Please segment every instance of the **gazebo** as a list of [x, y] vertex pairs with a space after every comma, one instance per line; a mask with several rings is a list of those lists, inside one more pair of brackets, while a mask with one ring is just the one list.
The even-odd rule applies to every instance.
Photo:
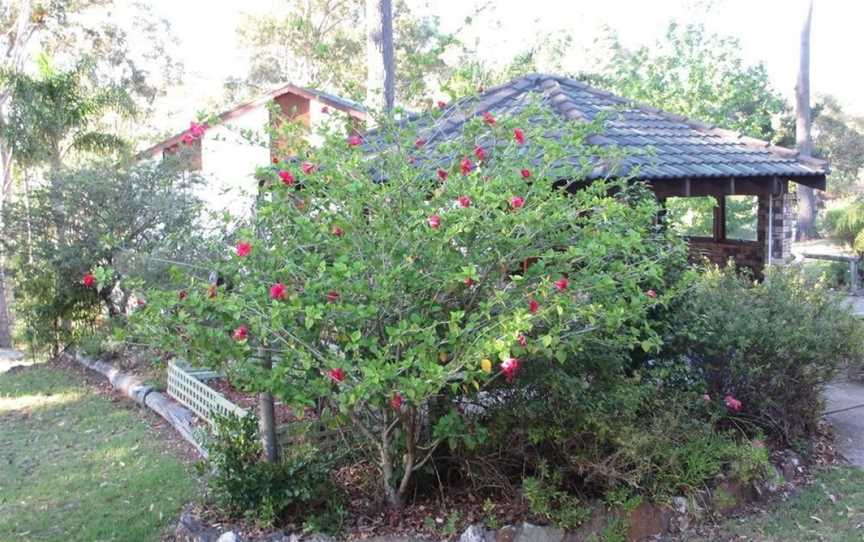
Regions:
[[[532, 103], [538, 103], [569, 122], [585, 122], [603, 118], [603, 131], [589, 138], [590, 145], [615, 146], [623, 151], [624, 157], [613, 172], [598, 166], [592, 174], [595, 178], [621, 176], [646, 181], [664, 207], [671, 198], [711, 197], [717, 201], [713, 211], [713, 227], [698, 236], [687, 237], [693, 254], [723, 265], [730, 259], [759, 273], [766, 264], [788, 262], [791, 258], [791, 242], [794, 235], [793, 197], [790, 193], [790, 182], [825, 190], [828, 167], [825, 161], [801, 156], [795, 151], [631, 101], [573, 79], [553, 75], [531, 74], [448, 105], [441, 116], [420, 129], [430, 148], [462, 133], [461, 125], [472, 117], [488, 112], [497, 117], [511, 114]], [[734, 238], [727, 229], [729, 197], [750, 196], [755, 225], [747, 238]]]

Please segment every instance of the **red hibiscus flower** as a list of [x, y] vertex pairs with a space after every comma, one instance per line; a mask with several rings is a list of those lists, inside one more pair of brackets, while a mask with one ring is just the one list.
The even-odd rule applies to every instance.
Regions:
[[433, 229], [438, 229], [440, 226], [441, 218], [439, 215], [435, 214], [428, 217], [427, 220], [428, 225]]
[[443, 169], [438, 168], [437, 173], [438, 176], [441, 181], [446, 181], [448, 177], [448, 172]]
[[137, 298], [136, 300], [136, 304], [139, 306], [145, 306], [146, 304], [146, 300], [141, 298]]
[[330, 112], [329, 107], [325, 105], [321, 107], [321, 113], [326, 114], [327, 114]]
[[284, 170], [280, 170], [278, 174], [283, 183], [287, 186], [292, 186], [296, 180], [293, 175], [290, 171]]
[[331, 290], [326, 294], [326, 298], [328, 303], [334, 303], [338, 301], [340, 297], [340, 295], [337, 291]]
[[658, 295], [656, 291], [652, 289], [648, 289], [650, 290], [647, 290], [646, 295], [650, 298], [657, 298], [657, 294]]
[[531, 171], [527, 168], [523, 168], [522, 170], [521, 168], [521, 175], [523, 179], [527, 179], [531, 177], [532, 175]]
[[193, 137], [190, 133], [186, 133], [181, 137], [181, 142], [185, 145], [191, 145], [195, 140], [194, 135]]
[[476, 284], [476, 282], [473, 278], [469, 277], [463, 280], [464, 284], [470, 288]]
[[460, 164], [460, 169], [463, 176], [468, 175], [472, 170], [474, 166], [470, 159], [466, 157], [467, 158], [463, 158]]
[[523, 347], [527, 346], [527, 338], [522, 334], [520, 334], [517, 339], [519, 345]]
[[478, 161], [483, 161], [486, 157], [486, 153], [482, 146], [477, 145], [479, 146], [476, 146], [473, 152]]
[[470, 207], [472, 202], [470, 198], [467, 196], [458, 196], [457, 201], [458, 203], [461, 207], [466, 208]]
[[496, 124], [496, 120], [492, 114], [488, 112], [484, 112], [482, 116], [485, 123], [491, 126]]
[[287, 288], [283, 283], [279, 282], [274, 284], [270, 288], [270, 295], [271, 299], [276, 300], [284, 300], [287, 294]]
[[241, 325], [234, 330], [232, 337], [235, 341], [240, 342], [245, 341], [248, 336], [248, 329], [246, 325]]
[[198, 123], [193, 121], [190, 124], [189, 133], [195, 138], [199, 138], [203, 136], [206, 129], [207, 125], [202, 123]]
[[532, 299], [530, 300], [529, 301], [529, 311], [531, 314], [535, 314], [538, 312], [539, 308], [539, 304], [536, 300]]
[[272, 159], [272, 163], [274, 164], [278, 164], [280, 160], [276, 157], [273, 157]]
[[247, 242], [241, 241], [236, 244], [236, 253], [238, 257], [245, 257], [250, 254], [252, 249], [252, 245]]
[[517, 142], [520, 145], [525, 143], [525, 136], [523, 130], [519, 128], [515, 128], [514, 131], [514, 138]]
[[518, 196], [514, 197], [510, 200], [510, 206], [514, 209], [519, 209], [523, 207], [525, 202], [524, 198]]
[[85, 287], [90, 288], [94, 287], [97, 283], [95, 276], [88, 272], [82, 278], [82, 283]]
[[554, 282], [555, 287], [560, 291], [566, 291], [569, 286], [569, 280], [565, 277], [563, 277]]
[[344, 232], [342, 228], [337, 225], [334, 225], [331, 231], [332, 234], [338, 237], [344, 236]]
[[501, 364], [501, 370], [505, 377], [508, 382], [513, 382], [520, 368], [520, 361], [516, 358], [509, 358]]
[[187, 298], [188, 296], [187, 292], [185, 291], [182, 291], [178, 292], [178, 297], [181, 301]]
[[397, 411], [401, 410], [403, 403], [403, 398], [399, 393], [395, 393], [392, 397], [390, 401], [390, 405], [393, 409]]
[[301, 166], [302, 170], [304, 174], [309, 175], [313, 173], [316, 169], [318, 167], [314, 164], [307, 162], [303, 162]]
[[446, 108], [447, 107], [447, 103], [439, 100], [438, 102], [437, 100], [437, 107], [442, 110]]
[[348, 139], [348, 144], [351, 146], [358, 146], [362, 144], [362, 138], [361, 136], [356, 134], [352, 134]]
[[731, 395], [725, 395], [724, 402], [727, 407], [728, 408], [733, 411], [736, 412], [740, 411], [742, 407], [742, 403]]
[[328, 371], [328, 376], [336, 382], [340, 382], [344, 381], [345, 375], [343, 369], [336, 367], [338, 368], [333, 368]]
[[416, 149], [417, 147], [418, 149], [422, 147], [427, 143], [426, 139], [421, 138], [417, 138], [419, 139], [416, 139], [414, 144]]

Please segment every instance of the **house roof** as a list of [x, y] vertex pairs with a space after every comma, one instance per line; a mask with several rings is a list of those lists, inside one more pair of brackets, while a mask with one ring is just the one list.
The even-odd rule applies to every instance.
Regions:
[[[313, 99], [323, 103], [328, 106], [343, 111], [360, 120], [364, 119], [366, 110], [362, 104], [319, 90], [296, 86], [289, 83], [281, 86], [269, 92], [234, 107], [218, 115], [219, 122], [224, 122], [240, 116], [256, 109], [285, 94], [294, 94], [309, 99]], [[153, 156], [161, 153], [164, 149], [180, 144], [186, 129], [142, 151], [139, 156]]]
[[602, 166], [595, 168], [593, 177], [633, 175], [644, 180], [679, 179], [712, 179], [780, 177], [784, 179], [823, 183], [829, 167], [826, 161], [801, 156], [795, 151], [631, 101], [573, 79], [553, 75], [531, 74], [490, 89], [478, 95], [461, 99], [448, 106], [443, 115], [436, 119], [421, 115], [413, 117], [431, 150], [441, 142], [461, 136], [461, 127], [469, 118], [489, 112], [498, 117], [510, 116], [538, 99], [542, 105], [563, 118], [577, 122], [595, 120], [600, 114], [605, 120], [601, 134], [588, 137], [590, 145], [615, 146], [623, 150], [625, 157], [614, 173], [604, 170]]

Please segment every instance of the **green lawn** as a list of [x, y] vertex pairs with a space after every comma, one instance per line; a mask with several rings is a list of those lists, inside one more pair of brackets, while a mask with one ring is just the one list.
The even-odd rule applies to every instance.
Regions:
[[851, 467], [838, 467], [819, 473], [815, 481], [787, 502], [777, 502], [768, 507], [764, 514], [758, 514], [727, 522], [720, 530], [707, 537], [684, 537], [689, 542], [719, 542], [723, 541], [758, 542], [864, 542], [864, 471]]
[[134, 412], [85, 387], [79, 375], [48, 364], [40, 364], [14, 374], [0, 373], [0, 542], [23, 541], [138, 541], [159, 540], [168, 525], [175, 521], [182, 506], [196, 494], [197, 484], [189, 467], [169, 451], [153, 429]]

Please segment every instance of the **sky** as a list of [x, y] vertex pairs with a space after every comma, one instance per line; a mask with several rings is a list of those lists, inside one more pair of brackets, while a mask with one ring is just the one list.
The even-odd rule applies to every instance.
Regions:
[[[531, 0], [491, 0], [491, 8], [485, 10], [461, 39], [477, 44], [478, 52], [490, 62], [504, 65], [515, 53], [562, 29], [574, 36], [577, 51], [589, 49], [605, 25], [616, 31], [625, 46], [634, 47], [652, 44], [663, 35], [669, 21], [703, 22], [709, 30], [740, 39], [742, 56], [749, 62], [762, 62], [767, 66], [774, 87], [789, 98], [793, 98], [798, 65], [800, 32], [806, 8], [805, 0]], [[153, 11], [169, 19], [180, 41], [176, 53], [186, 66], [186, 87], [171, 99], [186, 103], [205, 103], [221, 96], [225, 78], [242, 72], [247, 60], [237, 41], [235, 27], [242, 13], [265, 13], [285, 4], [277, 0], [183, 0], [147, 0]], [[814, 0], [811, 40], [811, 94], [834, 94], [851, 114], [864, 115], [864, 70], [858, 70], [860, 49], [855, 38], [864, 20], [864, 0]], [[480, 0], [407, 0], [419, 14], [438, 14], [444, 31], [458, 30]], [[573, 58], [567, 66], [579, 67], [581, 58]]]

